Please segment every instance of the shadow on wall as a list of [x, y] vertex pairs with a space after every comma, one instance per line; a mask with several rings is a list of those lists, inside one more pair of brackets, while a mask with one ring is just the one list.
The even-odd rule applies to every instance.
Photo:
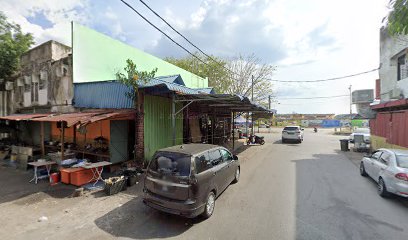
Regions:
[[313, 159], [295, 160], [296, 170], [296, 239], [407, 239], [408, 235], [404, 222], [408, 213], [408, 199], [400, 197], [393, 197], [389, 199], [384, 199], [378, 196], [375, 182], [369, 178], [364, 178], [360, 176], [358, 168], [342, 154], [315, 154]]

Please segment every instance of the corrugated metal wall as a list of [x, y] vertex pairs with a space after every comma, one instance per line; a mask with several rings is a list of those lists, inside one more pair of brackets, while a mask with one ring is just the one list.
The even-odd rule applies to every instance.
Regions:
[[372, 135], [378, 136], [386, 138], [387, 143], [398, 145], [404, 147], [408, 147], [408, 109], [403, 111], [389, 112], [381, 112], [377, 114], [376, 119], [370, 120], [370, 127]]
[[[144, 110], [145, 113], [144, 118], [144, 133], [145, 155], [145, 159], [150, 160], [155, 151], [161, 148], [172, 146], [172, 139], [171, 104], [171, 99], [167, 98], [145, 95]], [[183, 116], [181, 113], [176, 116], [176, 144], [182, 144], [183, 140], [182, 138], [183, 130]], [[180, 109], [181, 105], [179, 103], [175, 110]]]
[[74, 84], [74, 106], [80, 108], [105, 108], [116, 109], [133, 108], [133, 103], [131, 99], [126, 96], [126, 92], [132, 91], [132, 89], [118, 82], [93, 82], [91, 83], [78, 83]]

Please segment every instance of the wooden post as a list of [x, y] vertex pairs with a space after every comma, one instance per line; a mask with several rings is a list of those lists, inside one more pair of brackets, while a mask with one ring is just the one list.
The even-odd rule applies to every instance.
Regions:
[[44, 138], [44, 122], [40, 122], [41, 130], [40, 134], [41, 148], [42, 157], [46, 156], [45, 155], [45, 151]]
[[73, 128], [73, 142], [75, 145], [77, 141], [75, 140], [77, 140], [76, 137], [77, 137], [76, 134], [76, 125], [74, 125]]
[[59, 122], [61, 123], [61, 161], [65, 160], [64, 159], [64, 138], [65, 130], [64, 121]]

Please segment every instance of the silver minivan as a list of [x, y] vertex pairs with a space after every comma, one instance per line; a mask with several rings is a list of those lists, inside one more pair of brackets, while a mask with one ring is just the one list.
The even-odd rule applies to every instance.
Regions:
[[147, 205], [158, 210], [191, 218], [201, 215], [208, 219], [213, 213], [216, 199], [231, 183], [238, 182], [240, 175], [240, 165], [237, 157], [223, 147], [207, 144], [185, 144], [157, 150], [148, 166], [144, 182], [144, 189], [143, 202]]

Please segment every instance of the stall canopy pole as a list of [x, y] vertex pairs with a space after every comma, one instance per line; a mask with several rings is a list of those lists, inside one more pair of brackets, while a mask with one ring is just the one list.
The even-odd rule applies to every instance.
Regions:
[[176, 118], [175, 103], [175, 94], [173, 94], [172, 97], [172, 112], [171, 116], [172, 120], [172, 139], [173, 145], [176, 145], [176, 121], [175, 116]]
[[232, 112], [232, 136], [233, 134], [232, 139], [233, 139], [232, 142], [232, 151], [235, 152], [235, 112]]
[[41, 130], [40, 134], [41, 148], [41, 152], [43, 157], [45, 156], [45, 152], [44, 137], [44, 122], [40, 122]]
[[214, 142], [215, 138], [214, 133], [215, 135], [215, 107], [213, 110], [211, 121], [211, 129], [212, 139], [212, 143], [210, 144], [215, 144]]
[[61, 123], [61, 161], [65, 160], [64, 159], [64, 138], [65, 128], [64, 123], [63, 121], [59, 122]]
[[249, 141], [248, 140], [248, 136], [249, 138], [248, 133], [248, 124], [249, 112], [247, 112], [246, 117], [246, 141], [245, 142]]

